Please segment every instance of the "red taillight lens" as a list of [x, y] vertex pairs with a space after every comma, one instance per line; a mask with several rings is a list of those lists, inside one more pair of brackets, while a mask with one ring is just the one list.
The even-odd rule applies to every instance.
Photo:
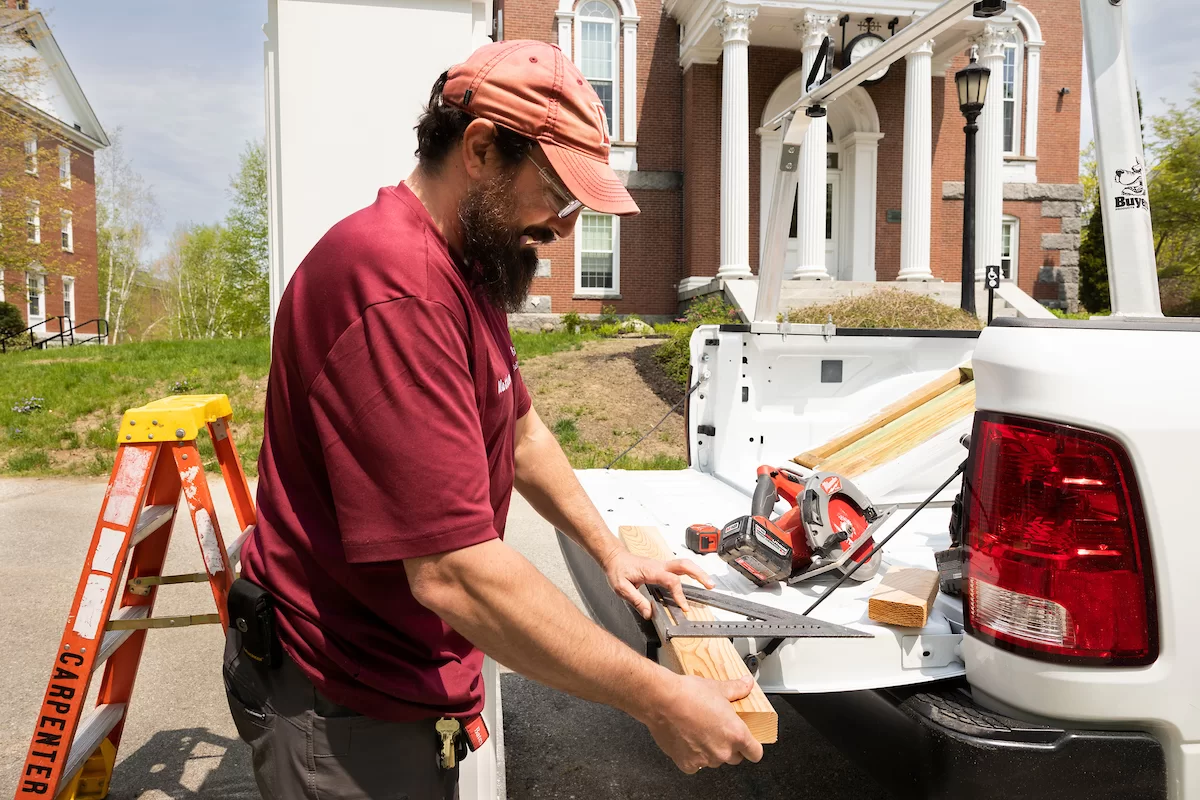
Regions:
[[1002, 648], [1047, 661], [1133, 666], [1152, 663], [1158, 656], [1157, 613], [1147, 534], [1134, 472], [1123, 446], [1106, 436], [1065, 426], [979, 412], [972, 439], [973, 461], [968, 473], [966, 530], [967, 628], [972, 635]]

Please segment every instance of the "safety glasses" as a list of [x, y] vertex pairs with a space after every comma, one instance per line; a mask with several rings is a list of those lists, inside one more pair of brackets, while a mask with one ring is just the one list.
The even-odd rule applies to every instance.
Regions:
[[574, 197], [571, 193], [549, 170], [545, 168], [534, 159], [531, 150], [528, 155], [529, 159], [537, 169], [543, 181], [549, 189], [549, 195], [553, 202], [551, 207], [557, 207], [556, 214], [559, 219], [565, 219], [574, 213], [583, 206], [582, 202]]

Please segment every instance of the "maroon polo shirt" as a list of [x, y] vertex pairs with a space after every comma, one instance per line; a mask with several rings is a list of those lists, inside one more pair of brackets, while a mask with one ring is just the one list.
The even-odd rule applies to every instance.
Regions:
[[327, 698], [375, 718], [400, 721], [477, 712], [483, 707], [482, 653], [412, 597], [402, 560], [455, 550], [503, 536], [513, 486], [515, 422], [531, 408], [504, 317], [474, 290], [421, 202], [404, 184], [380, 190], [376, 202], [333, 226], [302, 262], [282, 298], [275, 324], [263, 444], [259, 460], [258, 526], [243, 555], [244, 575], [274, 595], [283, 648]]

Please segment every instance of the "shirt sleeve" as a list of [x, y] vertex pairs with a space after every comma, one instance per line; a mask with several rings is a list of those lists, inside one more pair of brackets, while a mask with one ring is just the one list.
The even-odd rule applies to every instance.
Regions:
[[441, 304], [417, 298], [404, 298], [370, 307], [356, 324], [341, 336], [309, 391], [309, 400], [321, 443], [343, 547], [349, 563], [366, 563], [420, 557], [463, 548], [497, 537], [489, 494], [488, 466], [463, 323]]

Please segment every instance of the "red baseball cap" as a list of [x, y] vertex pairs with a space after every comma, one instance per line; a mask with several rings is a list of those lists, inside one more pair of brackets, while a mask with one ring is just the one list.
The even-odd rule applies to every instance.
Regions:
[[473, 115], [491, 121], [537, 141], [562, 182], [583, 205], [602, 213], [629, 216], [639, 213], [639, 209], [609, 164], [610, 139], [604, 108], [593, 88], [556, 45], [533, 40], [514, 40], [488, 44], [474, 51], [465, 63], [451, 67], [443, 92], [444, 101]]

